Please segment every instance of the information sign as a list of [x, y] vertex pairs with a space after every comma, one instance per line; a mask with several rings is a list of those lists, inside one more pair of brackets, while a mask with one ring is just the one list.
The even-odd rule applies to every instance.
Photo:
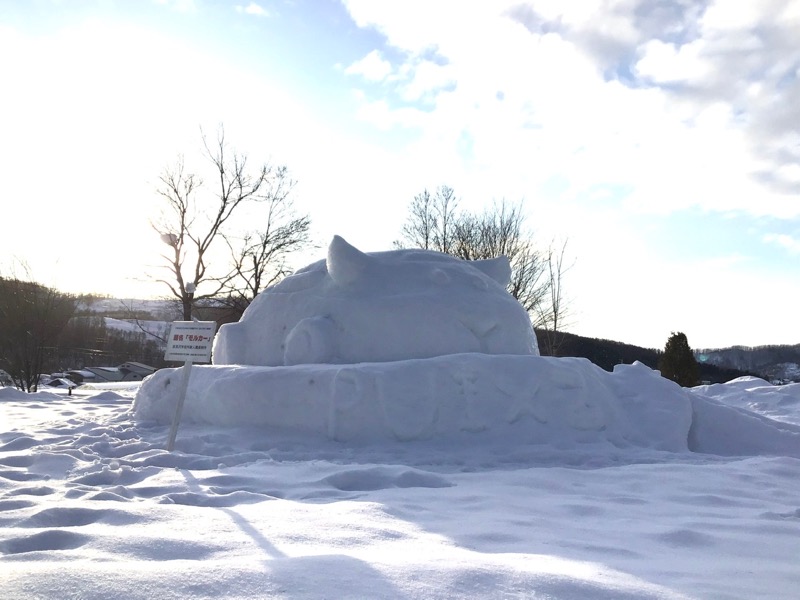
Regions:
[[174, 361], [209, 362], [211, 358], [212, 346], [217, 323], [213, 321], [176, 321], [172, 323], [164, 360]]
[[182, 381], [172, 425], [169, 434], [167, 445], [167, 450], [171, 452], [174, 448], [175, 441], [187, 390], [193, 362], [209, 362], [211, 358], [212, 346], [217, 323], [213, 321], [176, 321], [172, 323], [165, 355], [165, 361], [180, 360], [184, 361]]

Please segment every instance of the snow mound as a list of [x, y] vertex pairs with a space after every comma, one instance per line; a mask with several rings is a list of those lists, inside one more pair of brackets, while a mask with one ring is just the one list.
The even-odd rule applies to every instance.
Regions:
[[714, 384], [694, 387], [693, 392], [714, 399], [723, 404], [749, 410], [772, 419], [800, 425], [800, 416], [796, 410], [800, 403], [800, 383], [795, 383], [777, 386], [759, 378], [747, 376], [739, 378], [723, 384]]
[[509, 263], [505, 257], [480, 261], [463, 261], [441, 253], [421, 250], [401, 250], [364, 254], [337, 235], [330, 244], [327, 259], [312, 264], [261, 293], [248, 308], [239, 323], [222, 325], [216, 338], [213, 356], [214, 364], [240, 364], [266, 366], [331, 363], [340, 364], [394, 361], [473, 352], [492, 354], [537, 355], [538, 347], [528, 314], [505, 289], [510, 277]]
[[98, 403], [102, 403], [106, 402], [111, 403], [116, 403], [120, 401], [124, 401], [128, 398], [118, 393], [113, 391], [102, 391], [91, 396], [92, 401]]
[[[215, 341], [213, 365], [192, 369], [181, 419], [198, 424], [267, 427], [279, 432], [349, 443], [404, 442], [457, 439], [505, 444], [546, 444], [561, 452], [587, 444], [675, 452], [694, 451], [715, 454], [779, 454], [800, 457], [800, 429], [712, 399], [713, 389], [687, 391], [642, 364], [620, 365], [610, 374], [584, 359], [540, 357], [528, 314], [505, 289], [511, 275], [508, 260], [464, 261], [439, 253], [415, 249], [364, 254], [336, 235], [326, 257], [259, 294], [238, 323], [223, 325]], [[166, 368], [145, 379], [136, 395], [133, 412], [140, 421], [172, 422], [181, 393], [183, 372]], [[768, 383], [747, 377], [726, 388], [739, 392]]]
[[0, 387], [0, 401], [37, 401], [58, 399], [59, 395], [49, 392], [39, 392], [34, 394], [30, 394], [13, 387]]
[[742, 391], [772, 385], [767, 381], [761, 378], [754, 376], [742, 376], [721, 384], [713, 384], [698, 386], [692, 389], [694, 389], [708, 395], [714, 392], [722, 392], [722, 393]]
[[[691, 401], [684, 391], [641, 365], [608, 373], [583, 359], [503, 355], [462, 354], [415, 360], [351, 365], [300, 365], [292, 367], [205, 366], [193, 368], [182, 419], [197, 423], [272, 426], [345, 442], [389, 440], [409, 441], [468, 435], [530, 443], [545, 443], [568, 447], [583, 442], [609, 441], [619, 447], [633, 446], [685, 452], [692, 413]], [[170, 423], [179, 394], [181, 371], [163, 369], [142, 383], [134, 408], [139, 419]], [[642, 394], [632, 381], [644, 378], [648, 381]]]
[[[620, 365], [610, 374], [584, 359], [529, 356], [463, 354], [416, 360], [350, 365], [301, 365], [290, 367], [195, 366], [192, 371], [182, 421], [223, 426], [255, 426], [348, 443], [410, 442], [430, 439], [492, 441], [510, 444], [547, 444], [564, 451], [586, 444], [601, 443], [619, 449], [649, 449], [674, 452], [692, 451], [723, 455], [777, 454], [800, 457], [800, 427], [778, 422], [707, 398], [678, 386], [642, 364]], [[178, 369], [163, 369], [144, 381], [133, 406], [137, 420], [171, 423], [178, 399], [182, 372]]]

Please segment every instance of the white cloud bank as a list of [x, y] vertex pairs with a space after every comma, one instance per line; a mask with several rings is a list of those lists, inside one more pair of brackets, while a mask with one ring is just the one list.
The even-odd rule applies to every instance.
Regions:
[[383, 58], [378, 50], [373, 50], [362, 59], [354, 63], [345, 69], [345, 73], [360, 75], [366, 79], [372, 81], [383, 81], [391, 73], [392, 69], [391, 64]]
[[247, 6], [237, 5], [236, 10], [237, 12], [249, 15], [260, 17], [266, 17], [270, 16], [270, 13], [260, 5], [255, 2], [250, 2]]
[[[504, 182], [508, 176], [531, 184], [558, 173], [571, 182], [569, 193], [579, 197], [603, 182], [631, 189], [632, 204], [643, 211], [670, 212], [692, 206], [718, 211], [735, 211], [788, 218], [799, 216], [800, 208], [789, 191], [798, 191], [796, 138], [800, 127], [797, 70], [800, 65], [800, 26], [793, 3], [774, 2], [743, 9], [735, 3], [712, 3], [705, 11], [679, 3], [614, 2], [594, 5], [544, 2], [458, 3], [412, 6], [405, 2], [374, 3], [353, 0], [346, 3], [356, 23], [382, 32], [389, 45], [406, 57], [393, 70], [405, 75], [388, 110], [364, 112], [394, 125], [403, 125], [452, 143], [466, 133], [471, 141], [472, 166], [496, 172]], [[412, 120], [404, 104], [423, 98], [428, 101]], [[524, 160], [530, 166], [528, 174], [516, 167]]]
[[[783, 278], [762, 279], [752, 243], [745, 239], [737, 250], [746, 269], [708, 269], [708, 262], [723, 261], [732, 252], [706, 245], [703, 257], [671, 258], [649, 243], [647, 230], [631, 228], [632, 215], [655, 219], [693, 211], [699, 223], [705, 215], [741, 215], [758, 227], [761, 219], [796, 223], [800, 217], [798, 165], [800, 161], [800, 23], [796, 2], [734, 3], [566, 2], [423, 3], [346, 1], [355, 23], [382, 33], [394, 57], [392, 75], [381, 85], [364, 81], [361, 116], [385, 130], [403, 128], [419, 135], [407, 152], [419, 165], [416, 171], [431, 185], [446, 182], [473, 204], [499, 197], [525, 199], [538, 233], [567, 237], [577, 262], [568, 282], [576, 305], [576, 332], [652, 345], [672, 329], [693, 328], [701, 339], [715, 338], [721, 343], [795, 343], [797, 335], [780, 324], [781, 315], [790, 313], [800, 289]], [[740, 284], [747, 279], [783, 291], [771, 298], [774, 320], [720, 333], [760, 304]], [[766, 340], [759, 330], [785, 331]], [[771, 240], [759, 234], [752, 241], [765, 244]], [[780, 247], [792, 250], [784, 238]]]

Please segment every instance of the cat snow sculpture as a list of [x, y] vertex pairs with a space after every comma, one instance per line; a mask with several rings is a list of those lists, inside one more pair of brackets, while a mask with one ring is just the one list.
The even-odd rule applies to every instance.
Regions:
[[325, 363], [344, 364], [394, 361], [463, 353], [538, 355], [538, 347], [528, 314], [505, 289], [510, 277], [509, 261], [504, 257], [480, 261], [464, 261], [441, 253], [421, 250], [401, 250], [371, 253], [363, 253], [336, 235], [329, 246], [327, 258], [312, 264], [258, 295], [237, 323], [222, 325], [216, 338], [213, 356], [213, 363], [274, 366]]

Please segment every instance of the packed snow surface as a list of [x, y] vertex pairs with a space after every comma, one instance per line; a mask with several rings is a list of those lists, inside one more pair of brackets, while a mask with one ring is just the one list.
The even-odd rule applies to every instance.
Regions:
[[[587, 421], [551, 405], [548, 419], [559, 432], [546, 441], [524, 440], [507, 428], [508, 436], [465, 430], [450, 438], [429, 436], [394, 442], [383, 435], [363, 442], [337, 442], [323, 431], [276, 425], [225, 425], [222, 417], [242, 409], [255, 394], [242, 383], [205, 411], [220, 423], [182, 422], [174, 453], [164, 451], [169, 425], [133, 418], [131, 389], [25, 394], [9, 388], [0, 389], [0, 592], [3, 599], [54, 598], [247, 598], [636, 598], [765, 599], [797, 597], [800, 547], [800, 463], [794, 445], [782, 456], [776, 442], [797, 429], [744, 407], [762, 393], [734, 383], [719, 387], [714, 401], [701, 391], [667, 387], [656, 374], [637, 364], [608, 375], [632, 387], [618, 418], [632, 421], [649, 412], [639, 405], [653, 399], [665, 422], [686, 432], [687, 404], [705, 406], [736, 425], [736, 435], [726, 442], [729, 431], [703, 432], [711, 451], [690, 450], [654, 418], [635, 430], [640, 438], [625, 444], [622, 424], [607, 443], [595, 427], [583, 441], [570, 431]], [[785, 407], [786, 422], [799, 416], [796, 403]], [[192, 369], [200, 382], [217, 367]], [[546, 375], [551, 361], [543, 359], [540, 371]], [[606, 402], [615, 395], [600, 387]]]
[[[261, 294], [238, 327], [222, 327], [214, 364], [160, 370], [138, 386], [31, 394], [0, 388], [0, 598], [165, 599], [202, 598], [317, 598], [771, 599], [796, 598], [800, 584], [800, 432], [797, 388], [748, 379], [685, 390], [641, 364], [621, 365], [609, 374], [585, 360], [540, 357], [528, 340], [529, 323], [519, 331], [500, 282], [505, 276], [502, 262], [477, 268], [421, 254], [364, 254], [335, 239], [327, 263], [314, 264], [283, 292]], [[174, 453], [164, 449], [186, 373], [189, 381]], [[475, 312], [450, 292], [473, 294]]]

